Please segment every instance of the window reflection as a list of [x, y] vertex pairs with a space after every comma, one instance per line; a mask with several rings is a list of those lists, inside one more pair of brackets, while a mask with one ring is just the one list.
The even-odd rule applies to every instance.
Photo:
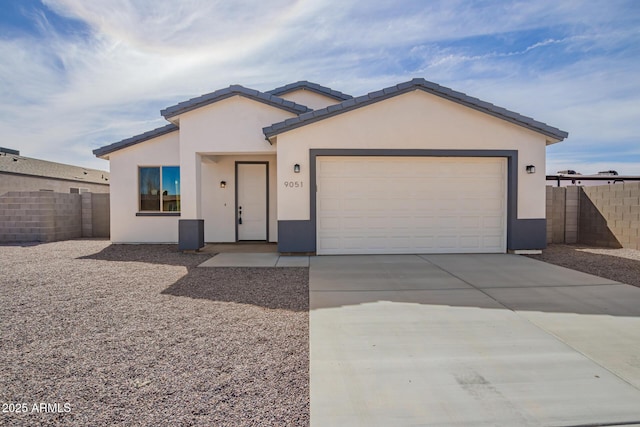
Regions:
[[180, 212], [180, 168], [177, 166], [164, 166], [162, 167], [139, 167], [139, 203], [140, 211]]

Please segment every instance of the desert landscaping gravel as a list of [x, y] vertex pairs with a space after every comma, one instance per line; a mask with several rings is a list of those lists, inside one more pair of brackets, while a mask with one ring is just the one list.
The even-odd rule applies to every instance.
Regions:
[[[309, 424], [308, 269], [304, 268], [196, 268], [212, 254], [181, 254], [174, 245], [114, 245], [98, 240], [78, 240], [34, 245], [0, 245], [0, 338], [0, 403], [6, 404], [0, 414], [0, 425], [157, 426], [301, 426]], [[26, 403], [27, 412], [16, 413], [16, 404]]]
[[529, 257], [553, 264], [569, 268], [635, 286], [640, 287], [640, 250], [625, 248], [614, 249], [610, 248], [597, 248], [586, 246], [576, 245], [552, 244], [539, 255], [529, 255]]
[[[2, 371], [0, 378], [0, 425], [21, 426], [308, 426], [309, 422], [308, 268], [197, 268], [211, 253], [180, 254], [175, 245], [114, 245], [102, 240], [76, 240], [44, 244], [0, 245], [0, 364]], [[608, 249], [569, 245], [552, 245], [533, 258], [640, 287], [640, 251], [628, 249]]]

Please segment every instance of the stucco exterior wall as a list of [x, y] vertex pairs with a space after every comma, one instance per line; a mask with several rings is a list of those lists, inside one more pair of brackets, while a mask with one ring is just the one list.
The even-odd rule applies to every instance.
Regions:
[[[518, 150], [518, 190], [517, 219], [545, 218], [545, 173], [545, 150], [546, 144], [544, 136], [516, 125], [444, 99], [418, 90], [376, 103], [278, 135], [276, 144], [278, 161], [278, 220], [310, 220], [309, 181], [309, 150], [326, 148], [359, 149], [433, 149]], [[283, 189], [285, 181], [301, 181], [303, 186]], [[538, 172], [534, 174], [527, 174], [525, 168], [529, 164], [535, 165]], [[301, 172], [297, 174], [292, 171], [295, 163], [301, 164]]]
[[0, 173], [0, 196], [10, 191], [38, 191], [45, 190], [60, 193], [70, 193], [70, 188], [86, 188], [93, 193], [109, 193], [109, 185], [99, 184], [77, 181], [73, 181], [53, 179], [42, 177], [20, 175], [5, 173]]
[[340, 102], [330, 97], [325, 96], [309, 90], [300, 89], [279, 96], [282, 98], [303, 105], [315, 110], [325, 108], [330, 105], [336, 104]]
[[[173, 216], [135, 216], [139, 209], [138, 190], [138, 167], [143, 166], [180, 166], [180, 156], [178, 132], [173, 132], [115, 152], [110, 154], [110, 178], [112, 190], [110, 204], [111, 240], [115, 243], [176, 243], [178, 239], [178, 221], [181, 217]], [[185, 186], [181, 181], [181, 191]]]
[[202, 166], [202, 155], [231, 154], [242, 155], [261, 154], [274, 155], [277, 149], [265, 140], [262, 127], [296, 116], [293, 113], [239, 96], [235, 96], [183, 114], [179, 117], [180, 123], [180, 150], [182, 190], [182, 219], [203, 219], [200, 179]]
[[[275, 155], [266, 156], [247, 155], [243, 156], [216, 156], [212, 159], [204, 157], [201, 169], [202, 215], [204, 222], [206, 242], [236, 242], [235, 225], [236, 217], [235, 196], [236, 192], [235, 173], [235, 167], [236, 161], [245, 161], [268, 162], [269, 180], [269, 241], [277, 242], [277, 165]], [[226, 181], [226, 188], [220, 188], [220, 181]]]

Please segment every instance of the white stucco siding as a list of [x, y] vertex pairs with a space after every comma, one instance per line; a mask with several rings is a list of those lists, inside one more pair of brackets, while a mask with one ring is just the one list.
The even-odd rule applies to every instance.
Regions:
[[264, 154], [275, 153], [275, 148], [266, 141], [261, 128], [269, 125], [295, 116], [295, 114], [242, 96], [234, 96], [180, 115], [180, 130], [181, 152], [220, 154], [238, 153], [236, 154]]
[[[109, 154], [110, 164], [110, 182], [111, 190], [110, 203], [111, 225], [111, 240], [115, 243], [176, 243], [178, 239], [178, 221], [181, 217], [171, 216], [135, 216], [139, 209], [138, 190], [138, 167], [143, 166], [176, 166], [180, 164], [178, 132], [173, 132]], [[185, 187], [182, 181], [181, 189]]]
[[[265, 156], [248, 155], [244, 156], [223, 156], [219, 155], [212, 158], [204, 157], [201, 168], [202, 214], [204, 221], [206, 242], [236, 242], [235, 228], [236, 214], [235, 197], [236, 193], [235, 172], [236, 162], [268, 162], [269, 182], [269, 241], [277, 242], [277, 168], [275, 155]], [[220, 188], [220, 181], [226, 181], [226, 188]]]
[[200, 187], [202, 155], [228, 155], [275, 154], [276, 148], [267, 142], [262, 131], [263, 127], [295, 116], [295, 114], [245, 97], [235, 96], [180, 115], [180, 154], [182, 179], [184, 183], [182, 198], [182, 219], [203, 219], [201, 194], [206, 190]]
[[340, 101], [330, 97], [322, 95], [312, 91], [303, 89], [299, 89], [279, 96], [287, 100], [303, 105], [315, 110], [325, 108], [330, 105], [338, 104]]
[[[506, 121], [421, 91], [414, 91], [363, 107], [277, 135], [278, 169], [278, 211], [280, 220], [306, 220], [310, 218], [309, 207], [309, 150], [327, 148], [352, 149], [437, 149], [518, 150], [518, 219], [545, 218], [545, 136]], [[304, 187], [283, 190], [286, 181], [301, 181]], [[538, 172], [534, 174], [526, 174], [525, 166], [529, 164], [535, 165]], [[297, 163], [301, 165], [301, 173], [295, 174], [292, 167]]]

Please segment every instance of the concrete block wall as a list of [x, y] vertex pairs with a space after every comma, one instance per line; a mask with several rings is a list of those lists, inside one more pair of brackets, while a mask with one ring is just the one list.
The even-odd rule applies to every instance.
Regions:
[[556, 187], [546, 186], [547, 243], [576, 243], [578, 238], [579, 193], [579, 187]]
[[566, 187], [565, 202], [565, 216], [564, 239], [565, 243], [573, 244], [578, 242], [579, 228], [580, 197], [580, 187], [572, 186], [570, 187]]
[[553, 199], [554, 189], [557, 187], [546, 186], [546, 240], [548, 244], [553, 243], [553, 227], [555, 220], [553, 213]]
[[[44, 192], [8, 192], [0, 197], [0, 242], [21, 242], [32, 241], [47, 242], [85, 237], [108, 237], [108, 223], [106, 236], [104, 236], [104, 220], [108, 221], [108, 195], [99, 195], [100, 201], [94, 206], [98, 209], [104, 209], [105, 199], [107, 212], [96, 212], [94, 208], [89, 212], [90, 218], [97, 217], [99, 224], [97, 225], [92, 221], [88, 225], [83, 221], [87, 216], [87, 212], [83, 213], [83, 209], [87, 204], [80, 194]], [[90, 196], [88, 206], [93, 207]], [[96, 229], [101, 236], [96, 236]], [[90, 230], [92, 234], [85, 234]]]
[[53, 239], [48, 241], [56, 241], [73, 239], [82, 237], [82, 230], [80, 218], [82, 213], [81, 208], [81, 199], [78, 194], [74, 194], [54, 193], [53, 203], [54, 209], [54, 224]]
[[90, 237], [103, 237], [108, 238], [110, 235], [110, 194], [100, 194], [84, 193], [90, 195], [91, 201], [91, 215], [92, 233]]
[[81, 193], [81, 219], [82, 235], [86, 237], [93, 237], [92, 207], [92, 193]]
[[607, 186], [583, 187], [581, 201], [586, 206], [581, 210], [580, 219], [579, 241], [582, 243], [602, 246], [640, 249], [640, 182], [634, 182]]

